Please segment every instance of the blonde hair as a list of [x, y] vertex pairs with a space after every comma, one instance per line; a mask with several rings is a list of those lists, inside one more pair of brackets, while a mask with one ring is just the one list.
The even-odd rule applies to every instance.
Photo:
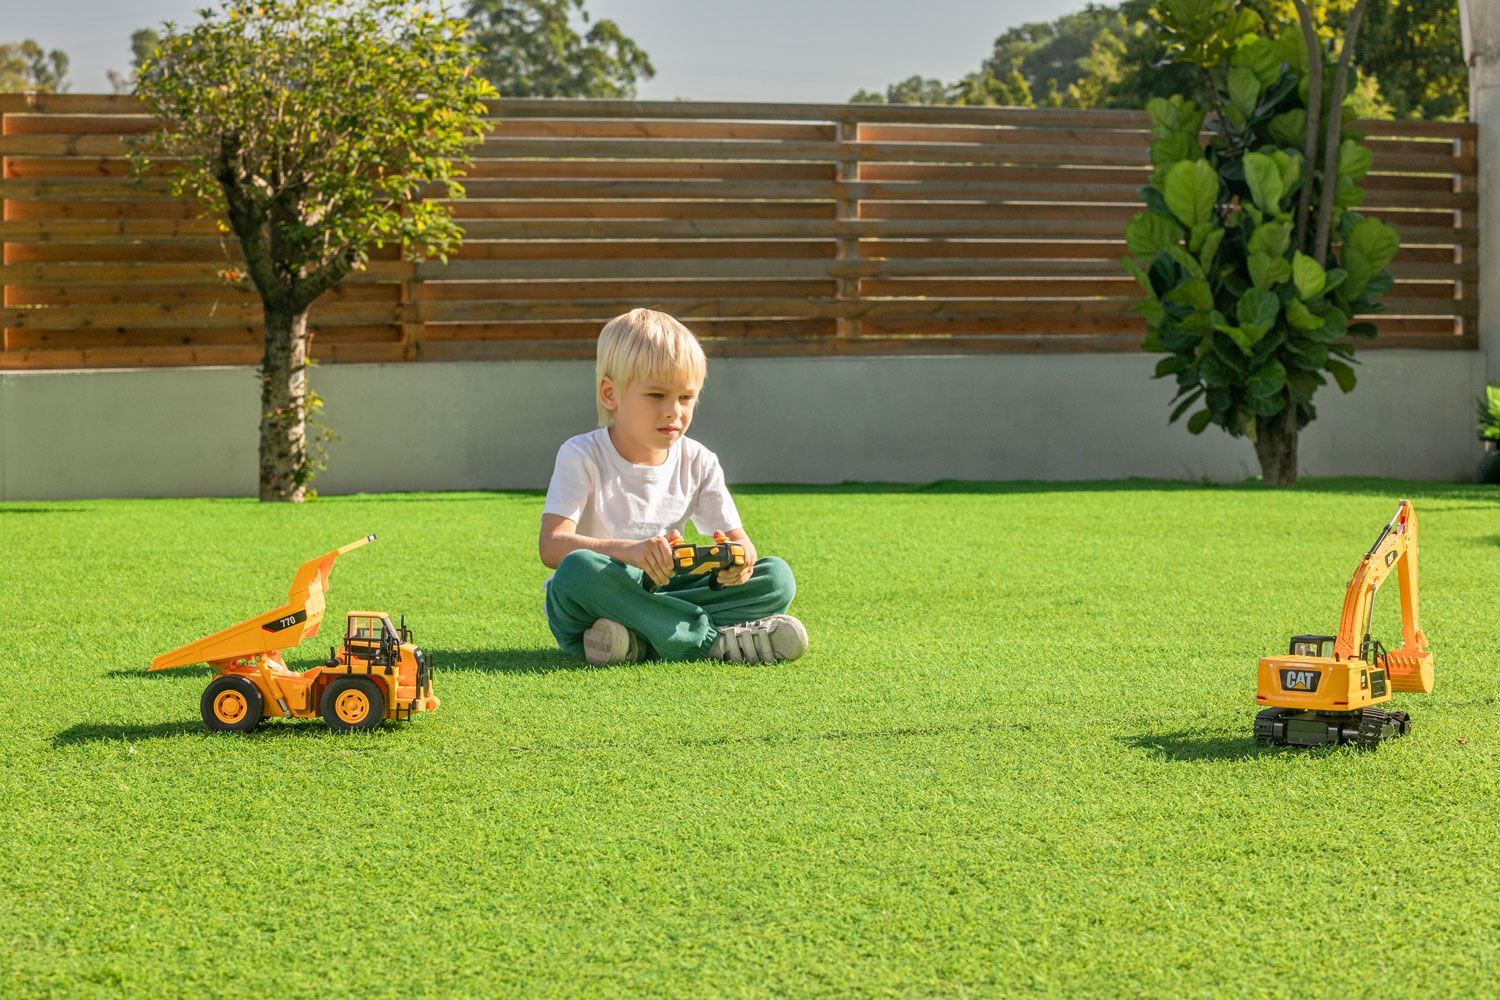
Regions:
[[706, 358], [696, 337], [679, 321], [666, 313], [646, 308], [637, 308], [609, 320], [599, 334], [596, 359], [595, 398], [599, 427], [611, 426], [614, 414], [605, 407], [599, 394], [601, 383], [607, 377], [613, 381], [617, 394], [623, 393], [631, 383], [657, 378], [682, 377], [701, 386], [706, 377]]

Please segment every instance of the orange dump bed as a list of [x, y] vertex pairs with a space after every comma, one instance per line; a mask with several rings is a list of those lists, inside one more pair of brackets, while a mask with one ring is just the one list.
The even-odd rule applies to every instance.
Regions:
[[371, 535], [305, 562], [295, 575], [286, 604], [156, 657], [149, 668], [153, 671], [203, 663], [218, 666], [240, 659], [294, 647], [305, 639], [316, 636], [325, 610], [325, 596], [332, 567], [338, 556], [373, 541], [376, 535]]

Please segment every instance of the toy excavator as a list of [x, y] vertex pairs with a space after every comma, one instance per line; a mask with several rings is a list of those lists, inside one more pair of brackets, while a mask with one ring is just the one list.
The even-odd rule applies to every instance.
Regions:
[[[1393, 691], [1431, 693], [1434, 684], [1433, 657], [1419, 623], [1417, 518], [1409, 501], [1401, 499], [1397, 511], [1358, 566], [1348, 584], [1337, 636], [1301, 635], [1292, 637], [1288, 654], [1259, 660], [1257, 702], [1269, 706], [1258, 713], [1254, 726], [1255, 739], [1262, 744], [1313, 746], [1353, 742], [1367, 748], [1410, 731], [1408, 713], [1376, 707], [1389, 700]], [[1401, 647], [1388, 652], [1369, 632], [1375, 593], [1394, 566], [1398, 576], [1402, 622]]]
[[267, 714], [297, 719], [321, 716], [329, 728], [338, 731], [372, 729], [387, 719], [406, 720], [414, 713], [435, 711], [441, 703], [432, 690], [431, 665], [403, 623], [398, 629], [385, 612], [350, 611], [342, 652], [331, 649], [327, 662], [302, 672], [289, 671], [281, 657], [282, 652], [317, 634], [323, 617], [330, 573], [337, 557], [376, 539], [373, 534], [306, 562], [296, 572], [286, 605], [154, 658], [150, 671], [206, 663], [219, 671], [202, 695], [200, 707], [205, 726], [214, 731], [245, 732], [254, 729]]

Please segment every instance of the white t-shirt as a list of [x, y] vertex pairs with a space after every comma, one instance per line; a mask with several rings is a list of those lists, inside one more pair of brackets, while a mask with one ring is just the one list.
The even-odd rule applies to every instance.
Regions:
[[717, 456], [703, 444], [684, 436], [669, 446], [667, 460], [657, 467], [628, 462], [617, 450], [605, 427], [569, 438], [559, 449], [542, 514], [555, 514], [577, 522], [576, 533], [593, 538], [641, 540], [681, 529], [690, 518], [698, 532], [708, 535], [717, 530], [727, 532], [742, 527], [735, 504], [729, 494]]

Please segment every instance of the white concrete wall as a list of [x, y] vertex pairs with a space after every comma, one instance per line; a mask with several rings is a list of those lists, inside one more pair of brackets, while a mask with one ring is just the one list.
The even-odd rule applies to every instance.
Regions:
[[[1167, 421], [1172, 384], [1149, 378], [1156, 356], [1134, 353], [937, 357], [723, 359], [714, 361], [692, 434], [719, 453], [731, 482], [929, 481], [938, 478], [1076, 480], [1133, 476], [1234, 482], [1259, 472], [1252, 445], [1212, 428], [1197, 438]], [[257, 388], [249, 367], [0, 374], [0, 498], [9, 500], [114, 496], [246, 496], [256, 494]], [[326, 400], [326, 419], [344, 438], [330, 448], [330, 469], [317, 483], [322, 493], [545, 487], [560, 441], [594, 426], [591, 361], [318, 366], [312, 380]], [[1301, 437], [1300, 472], [1313, 476], [1368, 475], [1450, 481], [1469, 478], [1480, 451], [1474, 432], [1474, 401], [1484, 382], [1481, 352], [1372, 350], [1361, 354], [1360, 383], [1348, 397], [1328, 386], [1316, 398], [1320, 417]]]

